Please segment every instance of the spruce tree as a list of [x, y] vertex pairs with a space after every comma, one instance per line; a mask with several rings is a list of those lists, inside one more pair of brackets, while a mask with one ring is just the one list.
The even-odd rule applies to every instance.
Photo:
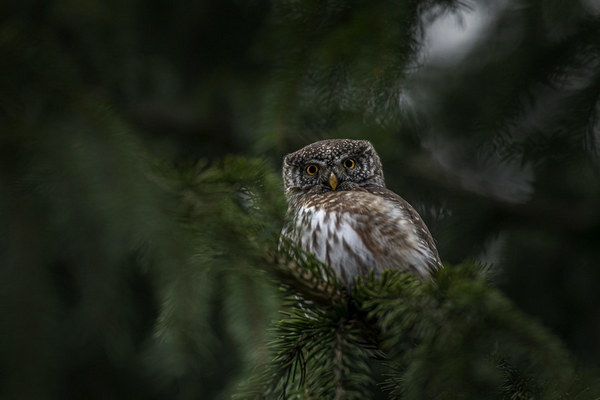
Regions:
[[[38, 0], [0, 4], [0, 247], [0, 397], [19, 399], [109, 398], [186, 399], [258, 398], [369, 399], [598, 399], [599, 326], [600, 194], [599, 174], [600, 10], [594, 1], [377, 0], [275, 1], [128, 2]], [[370, 139], [382, 157], [388, 185], [416, 206], [435, 236], [445, 267], [429, 282], [392, 270], [380, 279], [365, 277], [350, 291], [339, 285], [326, 267], [278, 239], [286, 209], [278, 170], [283, 155], [317, 139], [334, 137]], [[451, 22], [481, 25], [462, 48], [437, 54], [429, 45], [435, 28]]]

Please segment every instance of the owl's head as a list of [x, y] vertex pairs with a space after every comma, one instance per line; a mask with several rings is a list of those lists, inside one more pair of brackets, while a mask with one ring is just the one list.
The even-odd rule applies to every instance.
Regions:
[[333, 139], [315, 142], [293, 153], [288, 154], [284, 159], [283, 166], [283, 177], [285, 192], [288, 197], [295, 195], [307, 193], [319, 193], [336, 190], [340, 191], [351, 190], [369, 185], [384, 186], [384, 180], [382, 168], [379, 157], [371, 143], [365, 140]]

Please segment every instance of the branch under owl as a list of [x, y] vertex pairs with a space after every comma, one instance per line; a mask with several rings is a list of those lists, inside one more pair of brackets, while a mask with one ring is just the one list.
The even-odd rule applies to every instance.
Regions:
[[266, 260], [268, 264], [274, 266], [274, 271], [284, 286], [289, 289], [300, 295], [305, 299], [324, 306], [330, 306], [338, 304], [346, 304], [348, 297], [344, 290], [338, 287], [333, 283], [320, 276], [314, 271], [301, 265], [296, 261], [278, 254], [272, 253], [266, 254]]

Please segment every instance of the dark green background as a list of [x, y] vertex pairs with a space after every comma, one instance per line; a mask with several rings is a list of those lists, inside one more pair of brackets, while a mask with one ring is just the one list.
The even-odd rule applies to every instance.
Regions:
[[[600, 11], [592, 1], [509, 1], [494, 10], [467, 55], [446, 61], [427, 59], [420, 50], [429, 27], [438, 18], [487, 8], [487, 1], [233, 1], [172, 1], [26, 0], [2, 2], [0, 15], [0, 397], [11, 398], [227, 398], [255, 362], [265, 358], [264, 335], [278, 303], [275, 289], [254, 276], [252, 285], [227, 269], [232, 263], [245, 268], [244, 230], [253, 227], [219, 207], [219, 193], [239, 190], [252, 173], [268, 177], [273, 198], [272, 231], [282, 222], [281, 190], [275, 178], [284, 154], [320, 138], [343, 137], [370, 139], [381, 155], [388, 185], [416, 206], [431, 228], [444, 262], [450, 265], [474, 258], [491, 262], [496, 284], [522, 309], [558, 335], [581, 364], [597, 368], [600, 357], [600, 121]], [[230, 155], [257, 157], [267, 164], [226, 164], [242, 174], [197, 177], [199, 158], [214, 166]]]

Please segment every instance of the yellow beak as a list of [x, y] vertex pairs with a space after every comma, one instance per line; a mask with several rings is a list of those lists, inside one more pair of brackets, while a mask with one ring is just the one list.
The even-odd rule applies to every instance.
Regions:
[[329, 182], [330, 186], [335, 191], [338, 184], [338, 180], [335, 174], [333, 173], [331, 173], [329, 178]]

